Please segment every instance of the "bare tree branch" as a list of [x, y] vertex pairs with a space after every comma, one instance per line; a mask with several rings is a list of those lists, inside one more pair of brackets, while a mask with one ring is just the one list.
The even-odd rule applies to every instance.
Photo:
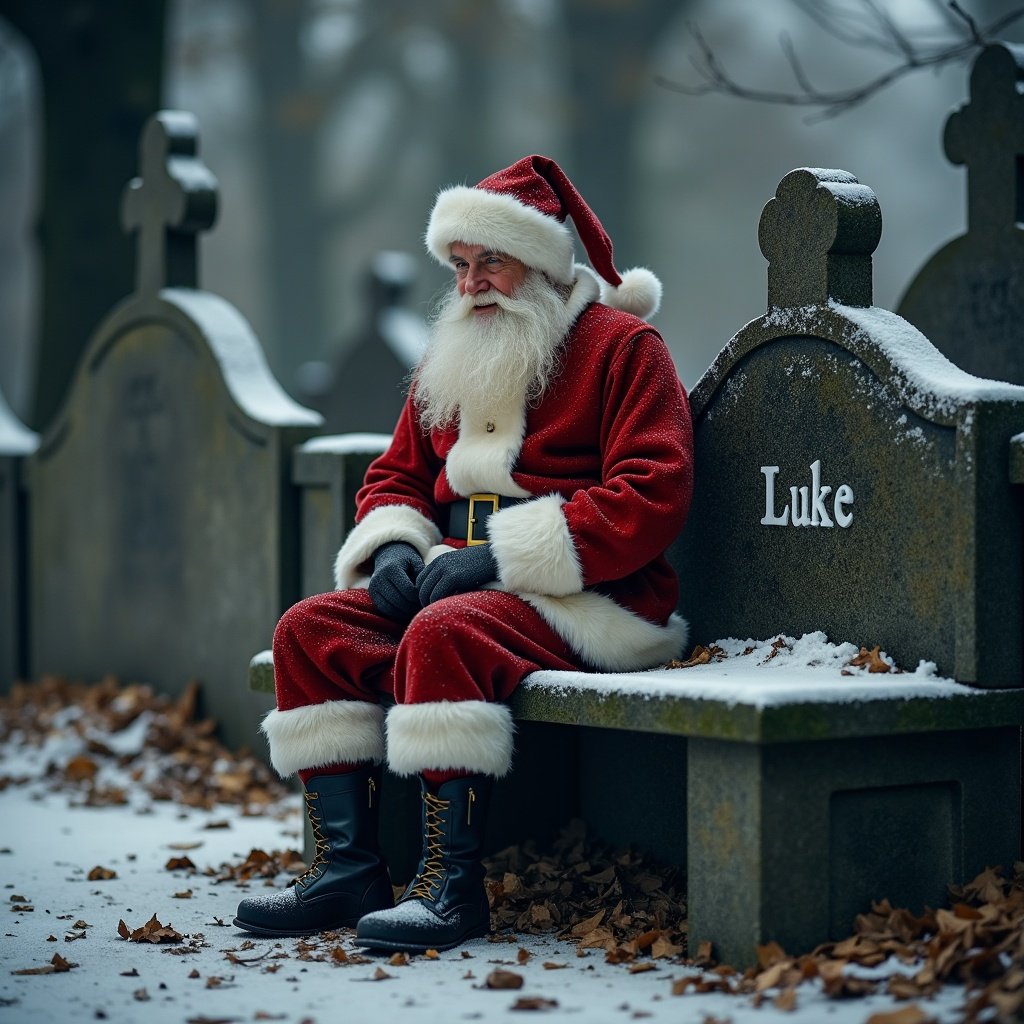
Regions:
[[678, 82], [659, 75], [655, 77], [656, 84], [680, 94], [698, 96], [713, 94], [729, 95], [750, 101], [818, 109], [804, 120], [810, 123], [832, 118], [863, 103], [898, 80], [923, 68], [936, 68], [965, 59], [997, 37], [1000, 32], [1024, 16], [1024, 6], [1018, 7], [983, 27], [955, 0], [943, 4], [958, 38], [931, 43], [922, 32], [913, 39], [876, 0], [860, 0], [861, 10], [838, 6], [828, 0], [791, 0], [794, 4], [831, 36], [849, 46], [879, 50], [901, 59], [892, 67], [857, 86], [834, 90], [819, 89], [812, 85], [789, 35], [781, 33], [780, 48], [799, 88], [795, 91], [763, 89], [742, 84], [725, 71], [713, 49], [695, 24], [687, 26], [698, 51], [689, 59], [700, 80], [693, 83]]

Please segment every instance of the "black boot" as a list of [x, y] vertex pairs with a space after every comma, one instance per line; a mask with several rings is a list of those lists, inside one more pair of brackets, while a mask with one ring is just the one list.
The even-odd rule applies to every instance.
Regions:
[[360, 920], [355, 941], [357, 945], [374, 949], [419, 952], [427, 949], [446, 950], [471, 938], [487, 935], [490, 925], [489, 907], [484, 884], [484, 870], [480, 858], [487, 809], [493, 779], [477, 775], [443, 782], [435, 795], [423, 784], [423, 821], [424, 845], [416, 875], [394, 908], [367, 915]]
[[307, 811], [316, 845], [315, 855], [307, 870], [284, 890], [263, 896], [249, 897], [241, 901], [233, 925], [258, 935], [281, 936], [302, 935], [345, 927], [354, 927], [361, 915], [393, 906], [393, 894], [388, 872], [378, 848], [378, 803], [380, 768], [368, 766], [346, 774], [312, 777], [305, 786]]

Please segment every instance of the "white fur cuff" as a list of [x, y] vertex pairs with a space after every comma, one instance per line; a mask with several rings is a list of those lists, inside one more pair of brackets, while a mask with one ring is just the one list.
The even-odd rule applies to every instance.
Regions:
[[393, 706], [387, 717], [387, 755], [389, 768], [398, 775], [407, 776], [426, 770], [460, 769], [496, 777], [504, 776], [510, 769], [513, 749], [514, 725], [511, 713], [506, 706], [483, 701], [437, 702]]
[[358, 701], [330, 701], [284, 711], [272, 710], [264, 718], [261, 729], [268, 741], [272, 766], [283, 779], [299, 770], [344, 763], [381, 762], [384, 757], [383, 709], [379, 705]]
[[499, 571], [499, 578], [503, 588], [512, 592], [565, 596], [583, 591], [583, 577], [575, 547], [562, 508], [565, 500], [559, 495], [547, 495], [529, 502], [501, 510], [488, 519], [488, 534]]
[[422, 557], [442, 539], [440, 531], [436, 525], [410, 506], [404, 505], [388, 505], [373, 509], [349, 533], [337, 555], [334, 570], [336, 588], [340, 590], [366, 585], [368, 578], [361, 568], [383, 544], [395, 541], [404, 541], [415, 547]]

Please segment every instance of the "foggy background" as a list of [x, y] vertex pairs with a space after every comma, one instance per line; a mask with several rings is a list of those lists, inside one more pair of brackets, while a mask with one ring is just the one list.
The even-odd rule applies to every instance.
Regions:
[[[447, 277], [423, 252], [422, 235], [433, 196], [442, 185], [474, 182], [532, 151], [556, 158], [609, 229], [619, 268], [649, 265], [666, 286], [662, 310], [654, 320], [671, 348], [682, 380], [690, 389], [731, 335], [765, 308], [766, 265], [756, 243], [759, 213], [784, 173], [797, 166], [842, 167], [876, 191], [885, 224], [875, 259], [875, 303], [892, 309], [926, 257], [965, 227], [966, 172], [949, 164], [941, 149], [947, 112], [968, 98], [967, 62], [912, 73], [849, 112], [808, 125], [808, 109], [756, 103], [728, 96], [685, 96], [656, 83], [656, 76], [694, 84], [695, 24], [734, 80], [755, 88], [796, 88], [778, 39], [785, 29], [816, 87], [830, 91], [860, 84], [900, 60], [830, 37], [790, 0], [440, 0], [432, 4], [379, 0], [167, 0], [162, 105], [194, 111], [201, 125], [200, 156], [220, 180], [220, 219], [201, 242], [201, 284], [231, 301], [251, 322], [279, 379], [293, 396], [312, 405], [322, 369], [356, 341], [366, 313], [368, 264], [380, 249], [413, 253], [417, 275], [412, 307], [423, 316]], [[38, 227], [42, 149], [41, 78], [32, 50], [11, 23], [0, 16], [0, 388], [15, 412], [30, 424], [42, 302]], [[877, 0], [906, 31], [920, 38], [952, 33], [949, 6], [937, 0]], [[1013, 3], [973, 0], [964, 5], [982, 25], [1016, 8]], [[863, 10], [862, 0], [835, 0], [826, 8]], [[1021, 39], [1019, 22], [1001, 38]]]

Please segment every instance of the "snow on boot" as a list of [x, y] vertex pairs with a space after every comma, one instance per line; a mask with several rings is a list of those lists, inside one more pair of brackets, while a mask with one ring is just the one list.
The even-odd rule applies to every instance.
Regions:
[[423, 849], [416, 875], [394, 908], [369, 914], [361, 919], [357, 928], [356, 945], [373, 949], [418, 952], [428, 949], [446, 950], [471, 938], [487, 935], [490, 927], [489, 906], [484, 885], [485, 872], [480, 858], [487, 807], [493, 780], [487, 776], [477, 775], [444, 782], [434, 795], [423, 782]]
[[306, 785], [306, 807], [316, 846], [314, 857], [306, 871], [280, 892], [242, 899], [233, 923], [236, 927], [259, 935], [278, 936], [302, 935], [344, 927], [354, 927], [362, 915], [394, 905], [389, 874], [378, 847], [378, 800], [380, 768], [367, 766], [349, 773], [311, 777]]

